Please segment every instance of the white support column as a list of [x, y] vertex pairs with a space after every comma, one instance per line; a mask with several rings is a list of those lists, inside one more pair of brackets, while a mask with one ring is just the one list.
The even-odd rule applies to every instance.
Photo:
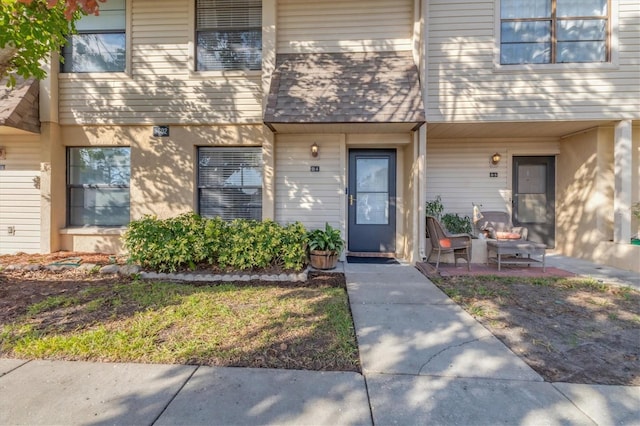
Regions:
[[418, 170], [418, 185], [417, 185], [419, 193], [418, 202], [418, 229], [419, 255], [418, 261], [420, 261], [427, 256], [426, 251], [426, 222], [425, 218], [426, 190], [426, 159], [427, 137], [427, 126], [425, 123], [418, 131], [418, 155], [417, 160], [419, 169]]
[[629, 244], [631, 236], [631, 210], [630, 212], [632, 197], [632, 120], [622, 120], [616, 124], [614, 142], [614, 168], [615, 178], [614, 201], [614, 243]]

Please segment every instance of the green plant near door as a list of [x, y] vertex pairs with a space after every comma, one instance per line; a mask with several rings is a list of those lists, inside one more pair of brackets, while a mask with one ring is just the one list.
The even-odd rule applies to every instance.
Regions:
[[428, 216], [432, 216], [439, 220], [440, 220], [444, 209], [440, 195], [438, 195], [435, 200], [431, 200], [426, 202], [425, 207], [425, 214]]
[[450, 233], [455, 234], [466, 233], [471, 234], [472, 230], [471, 219], [467, 216], [462, 217], [457, 214], [449, 213], [443, 215], [441, 220], [443, 224]]
[[307, 242], [310, 255], [311, 266], [318, 269], [332, 269], [336, 267], [337, 261], [339, 256], [344, 249], [345, 243], [339, 230], [332, 227], [327, 222], [324, 229], [318, 229], [307, 232]]

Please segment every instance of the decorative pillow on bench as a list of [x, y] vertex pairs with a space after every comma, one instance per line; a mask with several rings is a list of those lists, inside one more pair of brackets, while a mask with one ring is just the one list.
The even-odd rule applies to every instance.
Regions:
[[517, 233], [507, 232], [501, 232], [499, 231], [495, 233], [496, 235], [496, 239], [499, 240], [516, 240], [521, 239], [521, 235]]
[[497, 230], [491, 226], [486, 226], [483, 230], [488, 238], [492, 239], [501, 240], [515, 240], [523, 238], [519, 235], [521, 234], [507, 231]]

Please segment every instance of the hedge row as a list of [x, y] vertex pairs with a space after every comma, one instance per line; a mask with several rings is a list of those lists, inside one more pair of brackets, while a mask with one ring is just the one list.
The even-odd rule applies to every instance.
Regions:
[[305, 244], [306, 240], [306, 230], [302, 224], [297, 222], [284, 227], [272, 221], [236, 220], [227, 222], [219, 218], [209, 219], [201, 217], [194, 213], [187, 213], [168, 219], [158, 219], [154, 216], [146, 216], [129, 224], [129, 228], [123, 238], [131, 259], [144, 267], [164, 272], [173, 272], [184, 268], [195, 269], [198, 264], [205, 263], [223, 268], [230, 268], [242, 270], [253, 268], [265, 268], [276, 266], [292, 270], [302, 270], [306, 260]]

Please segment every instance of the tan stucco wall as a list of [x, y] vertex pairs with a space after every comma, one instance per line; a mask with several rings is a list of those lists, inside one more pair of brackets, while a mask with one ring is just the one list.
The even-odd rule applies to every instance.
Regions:
[[613, 240], [613, 171], [612, 167], [613, 157], [613, 128], [610, 129], [596, 129], [564, 139], [560, 143], [561, 152], [557, 160], [557, 203], [556, 207], [557, 227], [557, 250], [567, 254], [577, 255], [586, 250], [591, 250], [597, 242]]
[[124, 254], [125, 252], [121, 237], [125, 230], [110, 230], [106, 231], [96, 230], [91, 230], [87, 233], [82, 230], [75, 232], [75, 230], [64, 230], [60, 236], [61, 246], [63, 250], [68, 250], [80, 252], [91, 252], [115, 254]]
[[155, 214], [161, 219], [197, 209], [195, 184], [196, 180], [196, 166], [197, 146], [262, 146], [266, 138], [264, 127], [251, 125], [234, 125], [232, 126], [170, 126], [170, 137], [152, 137], [152, 126], [76, 126], [63, 128], [62, 138], [66, 146], [126, 145], [131, 147], [131, 219], [135, 220], [146, 214]]
[[[111, 253], [121, 252], [122, 248], [119, 239], [120, 232], [110, 233], [100, 228], [85, 229], [80, 234], [72, 229], [66, 229], [66, 205], [65, 184], [66, 165], [65, 154], [67, 146], [131, 146], [131, 219], [135, 220], [146, 214], [154, 214], [161, 218], [171, 217], [181, 213], [197, 210], [196, 173], [197, 146], [270, 146], [271, 135], [263, 125], [229, 125], [225, 126], [170, 126], [170, 136], [161, 138], [152, 137], [152, 126], [61, 126], [59, 136], [54, 134], [48, 139], [47, 148], [51, 153], [46, 154], [54, 165], [49, 173], [51, 181], [50, 189], [51, 209], [51, 250], [100, 251]], [[272, 171], [265, 179], [265, 186], [270, 188], [273, 175]], [[273, 208], [266, 208], [266, 218], [273, 214]]]
[[41, 250], [46, 253], [66, 249], [61, 243], [59, 231], [65, 226], [66, 220], [66, 167], [65, 148], [62, 142], [60, 128], [57, 123], [49, 122], [43, 123], [41, 125], [41, 162], [40, 166], [41, 174]]
[[417, 187], [418, 182], [416, 178], [417, 168], [416, 159], [416, 140], [413, 140], [410, 144], [398, 150], [398, 156], [403, 156], [403, 166], [398, 183], [402, 187], [403, 196], [401, 200], [398, 200], [401, 213], [403, 229], [406, 231], [401, 234], [402, 246], [402, 257], [406, 260], [412, 263], [419, 260], [416, 252], [418, 243], [417, 234], [418, 231], [416, 219], [419, 212], [416, 205]]
[[[557, 219], [556, 240], [556, 250], [565, 255], [584, 259], [625, 269], [640, 271], [640, 267], [637, 260], [640, 256], [640, 248], [624, 244], [613, 244], [614, 220], [614, 194], [615, 186], [614, 163], [614, 127], [608, 126], [598, 128], [562, 139], [560, 143], [560, 154], [557, 160], [557, 198], [556, 215]], [[640, 128], [633, 127], [632, 188], [632, 201], [636, 201], [640, 198], [638, 180], [640, 175], [638, 167], [640, 160]]]

